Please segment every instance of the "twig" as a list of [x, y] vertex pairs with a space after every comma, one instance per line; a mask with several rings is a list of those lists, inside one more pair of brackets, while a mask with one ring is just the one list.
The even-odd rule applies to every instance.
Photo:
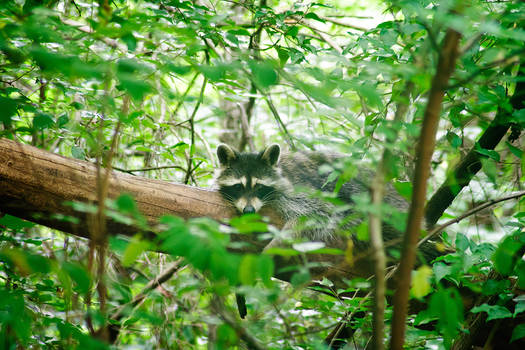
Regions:
[[523, 196], [525, 196], [525, 191], [521, 191], [513, 194], [502, 197], [497, 199], [493, 199], [473, 208], [461, 215], [453, 219], [452, 219], [437, 227], [432, 229], [425, 237], [418, 242], [418, 246], [422, 244], [427, 241], [447, 227], [453, 224], [457, 223], [466, 218], [498, 203]]
[[170, 264], [161, 274], [149, 282], [132, 300], [125, 304], [120, 306], [111, 316], [110, 319], [115, 320], [120, 320], [124, 315], [125, 310], [135, 307], [141, 303], [146, 297], [149, 292], [158, 287], [165, 282], [171, 278], [174, 274], [182, 269], [188, 265], [182, 264], [182, 258]]
[[274, 117], [278, 123], [286, 137], [287, 142], [292, 149], [296, 149], [292, 138], [281, 118], [269, 95], [263, 92], [262, 92], [269, 107]]
[[177, 169], [182, 171], [186, 171], [186, 169], [180, 166], [175, 165], [171, 165], [169, 166], [162, 166], [152, 167], [133, 169], [125, 169], [113, 166], [112, 168], [119, 171], [128, 173], [141, 172], [152, 171], [156, 170], [169, 169]]
[[[360, 31], [366, 31], [369, 29], [356, 25], [355, 25], [339, 19], [338, 18], [334, 18], [330, 16], [321, 16], [319, 15], [317, 16], [323, 20], [330, 22], [337, 25], [349, 28]], [[354, 17], [357, 18], [362, 18], [360, 17]], [[365, 18], [370, 18], [368, 17], [362, 17]], [[349, 16], [344, 16], [347, 17]]]
[[[385, 304], [386, 282], [385, 274], [386, 266], [386, 258], [383, 241], [382, 233], [381, 206], [384, 197], [385, 179], [387, 172], [386, 165], [392, 153], [385, 147], [378, 168], [371, 185], [371, 190], [372, 206], [378, 212], [371, 212], [369, 216], [369, 226], [370, 240], [373, 251], [374, 261], [375, 282], [373, 310], [373, 321], [372, 348], [376, 350], [380, 350], [384, 349], [384, 320]], [[394, 122], [401, 122], [404, 118], [408, 109], [408, 105], [407, 101], [415, 84], [409, 82], [406, 87], [397, 106], [394, 118]], [[392, 133], [387, 136], [386, 142], [392, 145], [397, 137], [397, 129], [394, 129]]]
[[191, 140], [190, 149], [190, 153], [188, 159], [188, 165], [186, 175], [184, 180], [184, 184], [188, 184], [192, 174], [193, 160], [193, 154], [195, 146], [195, 135], [194, 122], [195, 116], [203, 100], [204, 93], [207, 83], [207, 79], [205, 76], [204, 78], [200, 93], [199, 98], [195, 106], [191, 116], [189, 120], [190, 124]]

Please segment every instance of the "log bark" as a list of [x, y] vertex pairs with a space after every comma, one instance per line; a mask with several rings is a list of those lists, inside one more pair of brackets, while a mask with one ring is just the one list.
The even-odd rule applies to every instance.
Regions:
[[[64, 157], [27, 145], [6, 139], [0, 139], [0, 211], [21, 218], [82, 237], [89, 237], [88, 221], [85, 213], [76, 211], [65, 203], [74, 201], [96, 204], [96, 166], [88, 162]], [[167, 214], [179, 216], [186, 219], [197, 217], [209, 217], [219, 220], [226, 219], [234, 215], [233, 210], [224, 202], [216, 191], [139, 177], [112, 170], [109, 187], [109, 198], [114, 199], [124, 193], [133, 195], [139, 210], [146, 218], [150, 226], [155, 226], [159, 217]], [[137, 232], [137, 228], [109, 220], [107, 232], [117, 234], [132, 235]], [[56, 214], [60, 214], [76, 218], [76, 223], [59, 219]]]

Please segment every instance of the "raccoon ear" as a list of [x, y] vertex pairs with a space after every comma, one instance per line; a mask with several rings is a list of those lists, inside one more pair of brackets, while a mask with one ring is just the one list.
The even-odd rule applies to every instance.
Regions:
[[220, 144], [217, 149], [217, 154], [219, 161], [219, 163], [223, 166], [228, 166], [231, 162], [233, 160], [237, 158], [238, 152], [233, 149], [229, 146], [225, 144]]
[[280, 146], [277, 144], [273, 144], [269, 146], [260, 154], [260, 159], [266, 161], [270, 166], [274, 166], [278, 163], [280, 154]]

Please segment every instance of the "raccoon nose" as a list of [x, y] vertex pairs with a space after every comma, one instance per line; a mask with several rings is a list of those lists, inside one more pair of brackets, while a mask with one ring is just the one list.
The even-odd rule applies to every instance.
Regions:
[[250, 214], [255, 213], [255, 209], [252, 205], [248, 205], [243, 209], [243, 213], [246, 214]]

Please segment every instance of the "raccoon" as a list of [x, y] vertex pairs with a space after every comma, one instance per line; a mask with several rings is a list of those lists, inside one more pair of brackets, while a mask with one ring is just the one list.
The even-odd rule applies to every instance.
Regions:
[[[362, 255], [350, 263], [350, 268], [340, 267], [348, 262], [345, 257], [317, 256], [316, 263], [320, 266], [338, 266], [347, 278], [372, 276], [373, 272], [368, 242], [358, 239], [352, 232], [363, 220], [363, 215], [354, 212], [355, 201], [359, 194], [363, 194], [369, 191], [368, 181], [372, 179], [373, 171], [361, 169], [355, 177], [341, 186], [336, 197], [347, 206], [336, 205], [311, 194], [317, 191], [334, 192], [336, 181], [329, 181], [328, 175], [320, 172], [323, 166], [331, 166], [343, 160], [343, 155], [325, 152], [301, 152], [282, 154], [279, 144], [272, 144], [259, 153], [241, 153], [222, 143], [217, 150], [220, 167], [217, 171], [215, 179], [222, 197], [232, 205], [240, 213], [255, 213], [265, 208], [272, 208], [284, 221], [283, 231], [292, 233], [295, 239], [323, 242], [327, 247], [345, 249], [350, 239], [354, 248], [354, 256]], [[384, 202], [392, 207], [390, 215], [395, 212], [408, 213], [409, 203], [397, 193], [391, 184], [387, 184], [384, 198]], [[407, 220], [399, 219], [397, 225], [384, 222], [382, 226], [383, 239], [387, 242], [395, 242], [392, 248], [397, 249], [401, 241], [402, 224]], [[426, 241], [421, 248], [423, 260], [428, 262], [442, 254], [435, 247], [435, 243]], [[326, 277], [343, 289], [346, 283], [337, 275], [324, 275], [322, 269], [310, 268], [311, 276]], [[245, 295], [236, 294], [238, 309], [242, 319], [246, 314]], [[290, 280], [293, 271], [288, 268], [276, 272], [275, 277], [284, 280]], [[279, 237], [270, 241], [264, 249], [282, 245], [284, 241]], [[274, 256], [276, 266], [285, 266], [284, 257]], [[308, 191], [298, 190], [299, 186]]]
[[[234, 206], [239, 213], [255, 213], [266, 207], [273, 209], [284, 221], [283, 231], [293, 232], [293, 237], [311, 241], [320, 241], [329, 246], [338, 247], [349, 237], [338, 234], [363, 221], [358, 216], [352, 217], [353, 196], [368, 192], [367, 180], [371, 179], [372, 173], [362, 169], [357, 176], [343, 185], [337, 193], [337, 198], [347, 203], [347, 208], [344, 210], [328, 201], [312, 196], [312, 191], [334, 192], [335, 181], [328, 181], [328, 175], [319, 173], [323, 165], [333, 165], [342, 160], [343, 155], [326, 152], [299, 152], [282, 154], [279, 144], [272, 144], [259, 153], [241, 153], [222, 143], [217, 150], [220, 167], [216, 175], [216, 183], [223, 198]], [[408, 203], [390, 186], [384, 201], [393, 207], [404, 212], [408, 211]], [[390, 227], [385, 227], [384, 234], [385, 241], [399, 237], [401, 232]], [[364, 249], [369, 245], [352, 237], [356, 247]], [[271, 246], [276, 245], [278, 241], [272, 241]], [[296, 189], [302, 187], [302, 191]], [[344, 219], [345, 224], [341, 225]]]

